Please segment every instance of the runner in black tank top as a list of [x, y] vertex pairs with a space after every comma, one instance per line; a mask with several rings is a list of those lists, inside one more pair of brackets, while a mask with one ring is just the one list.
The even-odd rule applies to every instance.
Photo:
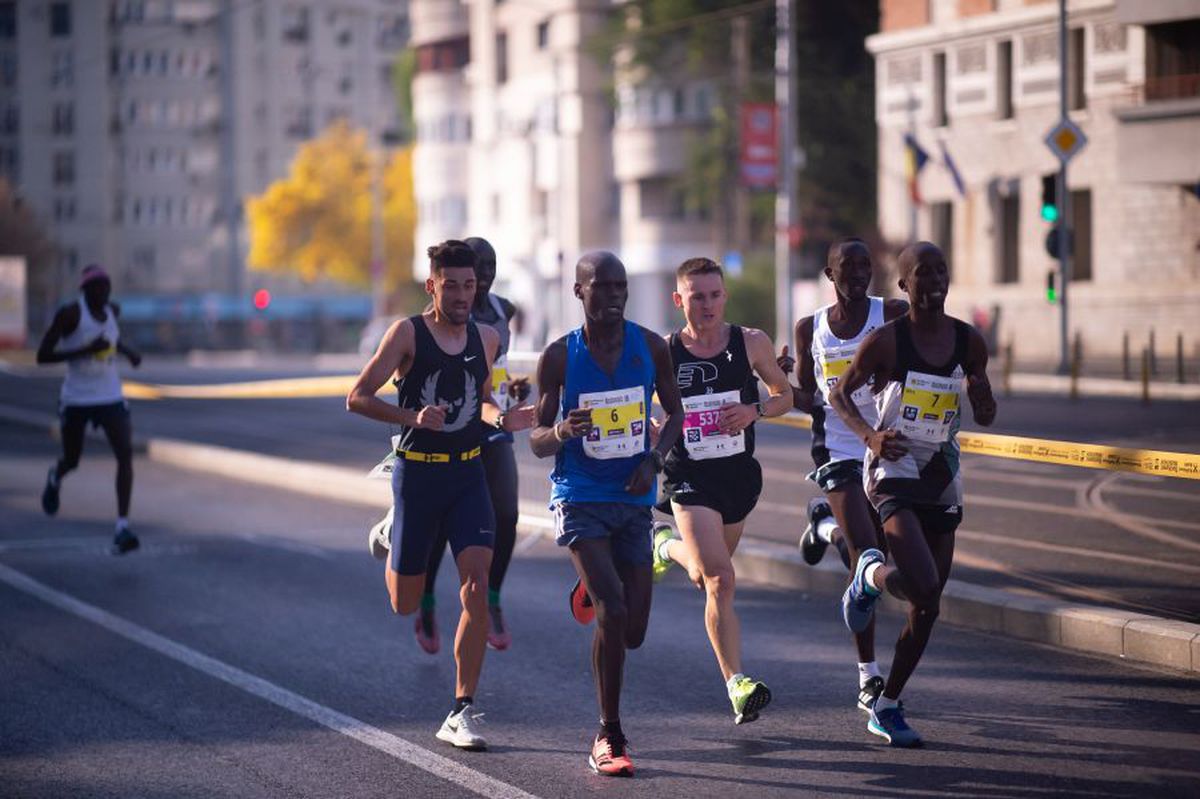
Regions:
[[[843, 597], [843, 616], [851, 631], [864, 629], [872, 616], [874, 603], [884, 590], [909, 602], [908, 621], [900, 636], [885, 687], [871, 709], [867, 730], [896, 746], [920, 746], [923, 740], [907, 723], [898, 698], [921, 657], [937, 617], [941, 593], [950, 575], [956, 529], [962, 516], [956, 437], [960, 411], [959, 392], [965, 380], [975, 421], [986, 426], [994, 423], [996, 405], [986, 373], [987, 347], [979, 333], [945, 313], [944, 304], [949, 285], [949, 268], [939, 247], [924, 241], [907, 247], [899, 256], [900, 287], [909, 296], [909, 314], [888, 324], [868, 337], [831, 393], [831, 402], [851, 430], [868, 445], [867, 493], [880, 516], [893, 565], [885, 565], [883, 553], [873, 548], [861, 552], [852, 580]], [[875, 428], [862, 417], [851, 397], [855, 391], [872, 379], [879, 413]]]
[[[460, 748], [479, 749], [487, 747], [469, 711], [481, 672], [487, 629], [487, 581], [495, 523], [479, 452], [484, 423], [512, 431], [529, 427], [533, 420], [532, 407], [503, 414], [493, 400], [490, 382], [492, 362], [498, 349], [498, 335], [489, 328], [481, 329], [468, 319], [470, 304], [475, 292], [474, 253], [464, 242], [449, 241], [429, 249], [431, 276], [425, 284], [434, 301], [427, 313], [394, 323], [347, 398], [347, 409], [401, 427], [392, 477], [394, 506], [385, 579], [394, 612], [407, 616], [418, 609], [430, 550], [440, 530], [445, 530], [462, 579], [462, 612], [454, 650], [457, 669], [455, 704], [436, 737]], [[398, 407], [383, 401], [375, 395], [392, 375], [398, 378]]]
[[[677, 562], [706, 594], [706, 626], [738, 725], [755, 720], [772, 696], [764, 684], [742, 674], [740, 633], [733, 606], [734, 574], [731, 557], [762, 487], [762, 471], [754, 456], [754, 420], [787, 412], [793, 402], [786, 376], [777, 364], [770, 339], [761, 331], [725, 324], [724, 315], [726, 296], [721, 267], [709, 259], [697, 258], [684, 262], [677, 271], [676, 304], [683, 309], [688, 325], [668, 338], [685, 412], [684, 430], [666, 459], [664, 489], [666, 503], [659, 508], [675, 516], [681, 539], [668, 524], [656, 525], [654, 541], [654, 572], [658, 580]], [[767, 384], [771, 397], [760, 403], [756, 374]]]

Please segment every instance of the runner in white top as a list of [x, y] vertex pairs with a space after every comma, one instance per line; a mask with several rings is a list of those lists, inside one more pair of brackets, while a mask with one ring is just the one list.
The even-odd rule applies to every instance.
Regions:
[[78, 465], [87, 423], [104, 431], [118, 463], [117, 486], [118, 515], [112, 550], [117, 555], [136, 549], [139, 541], [129, 528], [128, 519], [133, 480], [131, 423], [128, 406], [124, 399], [116, 356], [123, 355], [136, 368], [141, 362], [141, 355], [120, 340], [117, 320], [120, 308], [110, 302], [111, 282], [105, 270], [97, 265], [90, 265], [83, 270], [80, 283], [81, 295], [77, 301], [60, 308], [40, 344], [37, 355], [38, 364], [66, 362], [67, 370], [60, 396], [61, 435], [63, 455], [49, 471], [42, 497], [43, 510], [53, 516], [59, 508], [59, 491], [62, 478]]
[[[852, 570], [862, 550], [881, 546], [883, 532], [862, 488], [865, 445], [830, 406], [829, 393], [844, 373], [865, 337], [889, 321], [903, 315], [909, 306], [902, 300], [887, 300], [867, 295], [874, 268], [870, 253], [864, 240], [851, 237], [835, 242], [829, 249], [824, 275], [833, 283], [837, 301], [800, 320], [795, 326], [796, 346], [800, 359], [795, 368], [800, 388], [794, 389], [795, 406], [812, 416], [812, 457], [815, 469], [809, 476], [825, 494], [808, 503], [809, 524], [800, 541], [804, 561], [813, 566], [821, 560], [829, 543], [834, 543], [848, 569]], [[858, 708], [868, 711], [883, 689], [884, 680], [875, 658], [873, 619], [866, 629], [853, 634], [858, 655]], [[865, 419], [873, 420], [876, 415], [869, 385], [857, 391], [852, 399]]]

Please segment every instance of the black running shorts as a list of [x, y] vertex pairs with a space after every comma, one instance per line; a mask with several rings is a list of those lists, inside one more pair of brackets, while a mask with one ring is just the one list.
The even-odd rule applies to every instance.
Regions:
[[743, 521], [755, 507], [763, 486], [761, 465], [752, 456], [704, 461], [669, 460], [664, 470], [663, 501], [657, 506], [663, 513], [672, 514], [671, 504], [708, 507], [721, 513], [723, 524], [730, 525]]

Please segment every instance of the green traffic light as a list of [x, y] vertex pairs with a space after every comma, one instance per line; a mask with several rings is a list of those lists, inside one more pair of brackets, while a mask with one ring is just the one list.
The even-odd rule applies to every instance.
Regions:
[[1057, 293], [1055, 289], [1051, 288], [1047, 290], [1047, 299], [1050, 304], [1055, 304], [1057, 300]]
[[1060, 215], [1057, 206], [1050, 204], [1044, 204], [1041, 209], [1041, 215], [1044, 220], [1051, 223], [1056, 223]]

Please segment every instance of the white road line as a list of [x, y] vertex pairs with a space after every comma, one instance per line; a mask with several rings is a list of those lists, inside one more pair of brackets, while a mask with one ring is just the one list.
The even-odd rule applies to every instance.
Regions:
[[115, 615], [56, 590], [0, 563], [0, 580], [16, 589], [189, 667], [357, 741], [481, 796], [509, 799], [538, 799], [534, 795], [411, 743], [391, 734], [299, 695], [282, 687], [183, 645]]

